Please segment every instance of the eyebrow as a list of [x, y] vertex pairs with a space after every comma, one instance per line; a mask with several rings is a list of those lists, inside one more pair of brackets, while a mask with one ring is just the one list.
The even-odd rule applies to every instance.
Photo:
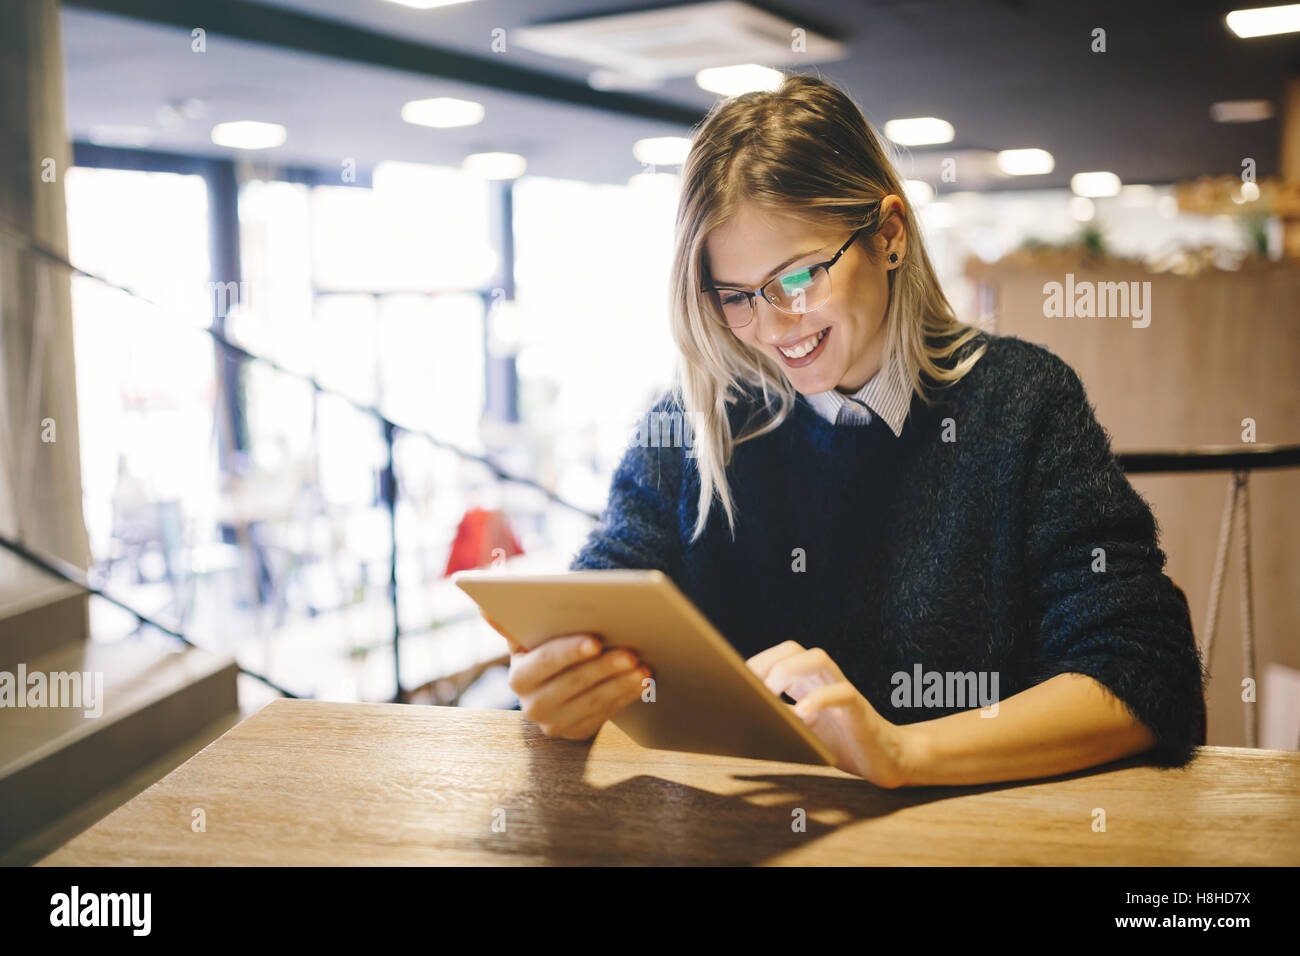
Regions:
[[[786, 259], [771, 270], [759, 284], [760, 287], [792, 263], [824, 250], [826, 246], [819, 247], [796, 254]], [[748, 289], [744, 284], [713, 279], [714, 286], [721, 288]]]

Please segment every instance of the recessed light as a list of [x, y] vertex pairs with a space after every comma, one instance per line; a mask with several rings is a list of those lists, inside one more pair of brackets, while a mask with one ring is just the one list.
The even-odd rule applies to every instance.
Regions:
[[896, 144], [907, 146], [918, 146], [940, 144], [950, 142], [954, 139], [955, 132], [953, 126], [945, 120], [933, 117], [917, 117], [889, 120], [884, 125], [884, 135]]
[[506, 152], [484, 152], [467, 155], [462, 161], [462, 169], [473, 174], [489, 180], [506, 180], [518, 178], [526, 169], [526, 159], [522, 155]]
[[1237, 123], [1261, 121], [1271, 118], [1273, 114], [1273, 104], [1267, 100], [1238, 100], [1236, 101], [1223, 101], [1212, 104], [1210, 108], [1210, 114], [1213, 121], [1224, 123]]
[[1121, 182], [1117, 175], [1108, 171], [1091, 171], [1078, 173], [1071, 177], [1070, 185], [1071, 189], [1077, 196], [1084, 197], [1098, 198], [1115, 196], [1120, 192]]
[[657, 166], [679, 165], [684, 162], [689, 152], [691, 141], [684, 137], [669, 136], [647, 138], [636, 141], [633, 147], [634, 156], [641, 163]]
[[1225, 18], [1227, 26], [1239, 37], [1246, 38], [1274, 35], [1300, 31], [1300, 4], [1286, 5], [1236, 10], [1228, 13]]
[[1054, 158], [1050, 152], [1036, 148], [1002, 150], [997, 155], [997, 166], [1003, 172], [1009, 175], [1040, 175], [1052, 172], [1054, 168]]
[[211, 130], [211, 140], [215, 145], [243, 149], [263, 149], [281, 146], [286, 140], [286, 128], [279, 124], [245, 120], [217, 124]]
[[388, 0], [392, 3], [414, 9], [420, 10], [424, 10], [466, 2], [469, 0]]
[[726, 96], [732, 96], [754, 91], [770, 91], [778, 88], [785, 77], [780, 71], [754, 63], [701, 69], [696, 74], [696, 83], [704, 90]]
[[428, 99], [414, 100], [404, 104], [401, 111], [401, 118], [408, 123], [437, 128], [449, 128], [474, 125], [482, 121], [485, 111], [482, 103], [449, 97], [437, 97]]

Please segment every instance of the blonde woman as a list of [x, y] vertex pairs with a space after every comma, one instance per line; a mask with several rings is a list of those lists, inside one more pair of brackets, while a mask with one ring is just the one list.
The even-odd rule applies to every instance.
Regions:
[[[858, 106], [840, 89], [811, 75], [789, 75], [778, 89], [721, 100], [698, 129], [683, 171], [669, 307], [680, 361], [675, 385], [650, 411], [698, 422], [691, 448], [630, 445], [614, 477], [608, 508], [571, 568], [658, 568], [668, 574], [837, 756], [840, 767], [883, 787], [974, 784], [1061, 774], [1146, 751], [1154, 762], [1183, 765], [1204, 735], [1203, 678], [1185, 599], [1166, 575], [1152, 512], [1121, 473], [1076, 373], [1047, 350], [1015, 338], [992, 335], [958, 322], [937, 281], [897, 174]], [[585, 740], [639, 696], [646, 669], [625, 649], [603, 647], [597, 635], [561, 635], [526, 653], [513, 644], [509, 680], [523, 711], [551, 735]]]

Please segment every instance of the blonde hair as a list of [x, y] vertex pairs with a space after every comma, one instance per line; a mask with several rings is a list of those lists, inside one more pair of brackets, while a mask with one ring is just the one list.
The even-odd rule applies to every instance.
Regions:
[[[797, 393], [774, 358], [740, 343], [717, 315], [717, 303], [699, 292], [705, 280], [704, 243], [710, 231], [731, 218], [745, 201], [845, 230], [864, 229], [855, 246], [877, 261], [870, 241], [881, 230], [880, 201], [889, 194], [905, 197], [892, 163], [856, 103], [845, 93], [820, 77], [789, 73], [775, 91], [750, 92], [717, 102], [697, 131], [683, 169], [670, 283], [671, 330], [678, 349], [673, 392], [680, 405], [700, 426], [694, 433], [693, 457], [700, 478], [699, 511], [691, 541], [703, 534], [715, 496], [721, 504], [734, 539], [736, 510], [725, 471], [736, 445], [776, 429], [794, 409]], [[936, 278], [910, 205], [904, 200], [901, 216], [906, 228], [907, 252], [896, 269], [888, 271], [889, 299], [885, 317], [884, 368], [895, 362], [914, 392], [928, 405], [933, 401], [923, 376], [942, 388], [961, 379], [983, 354], [983, 346], [951, 367], [938, 364], [980, 333], [978, 328], [958, 321]], [[726, 411], [742, 386], [760, 393], [769, 419], [735, 437]]]

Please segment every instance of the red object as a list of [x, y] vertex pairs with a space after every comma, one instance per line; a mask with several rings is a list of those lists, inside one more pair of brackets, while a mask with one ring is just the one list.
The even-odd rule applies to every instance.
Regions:
[[501, 510], [489, 510], [474, 508], [466, 512], [458, 527], [444, 575], [448, 577], [456, 571], [483, 568], [492, 564], [494, 557], [507, 558], [524, 553]]

